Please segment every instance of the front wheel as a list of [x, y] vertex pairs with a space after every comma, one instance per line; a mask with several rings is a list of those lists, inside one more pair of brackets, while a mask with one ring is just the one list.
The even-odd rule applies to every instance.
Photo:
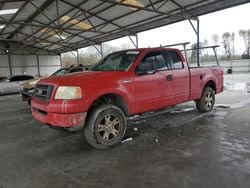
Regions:
[[126, 118], [122, 110], [116, 106], [114, 105], [109, 104], [105, 104], [97, 107], [92, 111], [87, 120], [84, 130], [84, 134], [86, 139], [89, 144], [98, 149], [106, 149], [120, 143], [126, 131], [127, 121], [126, 123]]
[[198, 111], [204, 113], [204, 112], [208, 112], [212, 111], [213, 108], [215, 103], [215, 92], [212, 88], [208, 87], [207, 87], [203, 90], [201, 98], [196, 101], [196, 106]]

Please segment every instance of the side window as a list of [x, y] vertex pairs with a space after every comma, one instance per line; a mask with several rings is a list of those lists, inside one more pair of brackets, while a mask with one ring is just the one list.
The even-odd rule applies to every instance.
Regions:
[[169, 51], [164, 51], [164, 53], [163, 53], [165, 61], [169, 69], [173, 69], [173, 66], [171, 58], [168, 52]]
[[163, 57], [161, 53], [160, 53], [156, 55], [155, 54], [155, 59], [154, 63], [156, 71], [157, 70], [163, 70], [167, 69], [167, 66]]
[[163, 70], [167, 69], [167, 67], [164, 59], [161, 52], [150, 52], [144, 57], [141, 63], [139, 63], [138, 68], [137, 66], [136, 71], [150, 71], [159, 70]]
[[171, 50], [173, 51], [167, 51], [172, 61], [172, 65], [173, 67], [171, 68], [176, 69], [182, 69], [184, 68], [183, 63], [180, 57], [179, 58], [179, 54], [175, 51]]

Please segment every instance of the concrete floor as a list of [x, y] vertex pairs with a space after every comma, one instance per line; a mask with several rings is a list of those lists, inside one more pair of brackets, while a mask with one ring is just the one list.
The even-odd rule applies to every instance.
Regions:
[[151, 118], [130, 122], [126, 138], [132, 138], [132, 140], [123, 143], [112, 149], [104, 151], [96, 150], [86, 143], [81, 132], [68, 132], [47, 127], [33, 119], [28, 105], [23, 103], [18, 95], [0, 96], [0, 188], [14, 188], [18, 187], [29, 188], [51, 187], [55, 188], [72, 187], [125, 187], [168, 187], [181, 188], [185, 187], [196, 188], [214, 188], [231, 187], [250, 188], [250, 182], [250, 94], [245, 91], [225, 91], [224, 93], [216, 96], [217, 100], [216, 106], [213, 112], [205, 114], [197, 113], [193, 102], [186, 103], [178, 108], [166, 113], [159, 114]]

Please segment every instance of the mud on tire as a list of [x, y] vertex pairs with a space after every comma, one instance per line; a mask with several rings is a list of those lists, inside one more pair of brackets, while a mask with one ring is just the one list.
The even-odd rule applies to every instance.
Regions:
[[114, 146], [119, 143], [120, 143], [126, 131], [127, 121], [126, 123], [126, 118], [122, 110], [118, 107], [114, 105], [110, 104], [105, 104], [95, 108], [91, 113], [87, 119], [87, 121], [84, 130], [84, 135], [88, 143], [94, 147], [98, 149], [107, 149], [110, 147]]
[[202, 94], [201, 98], [196, 101], [196, 106], [198, 111], [203, 113], [212, 111], [213, 108], [215, 103], [215, 92], [212, 88], [208, 87], [205, 87], [202, 93]]

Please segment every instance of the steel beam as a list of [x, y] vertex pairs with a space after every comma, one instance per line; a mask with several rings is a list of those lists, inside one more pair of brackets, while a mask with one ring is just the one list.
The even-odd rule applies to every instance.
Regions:
[[[41, 11], [45, 10], [48, 6], [54, 2], [54, 0], [46, 0], [39, 8], [40, 10], [36, 10], [31, 16], [24, 21], [26, 23], [28, 23], [38, 16], [40, 13], [40, 11]], [[23, 26], [19, 26], [12, 34], [7, 37], [7, 39], [10, 39], [14, 36], [21, 30], [25, 27]]]
[[41, 76], [40, 72], [40, 68], [39, 55], [37, 53], [36, 57], [37, 61], [37, 66], [38, 74], [39, 78]]
[[135, 41], [132, 39], [130, 35], [128, 36], [130, 40], [136, 49], [137, 47], [138, 49], [138, 34], [135, 34], [134, 37], [135, 37]]
[[[13, 15], [9, 21], [10, 22], [12, 22], [18, 15], [25, 7], [28, 3], [28, 1], [25, 1], [15, 14]], [[0, 36], [2, 34], [9, 25], [8, 23], [7, 23], [4, 28], [0, 31]]]
[[11, 57], [9, 53], [8, 56], [8, 60], [9, 66], [10, 76], [14, 75], [13, 74], [12, 69]]

